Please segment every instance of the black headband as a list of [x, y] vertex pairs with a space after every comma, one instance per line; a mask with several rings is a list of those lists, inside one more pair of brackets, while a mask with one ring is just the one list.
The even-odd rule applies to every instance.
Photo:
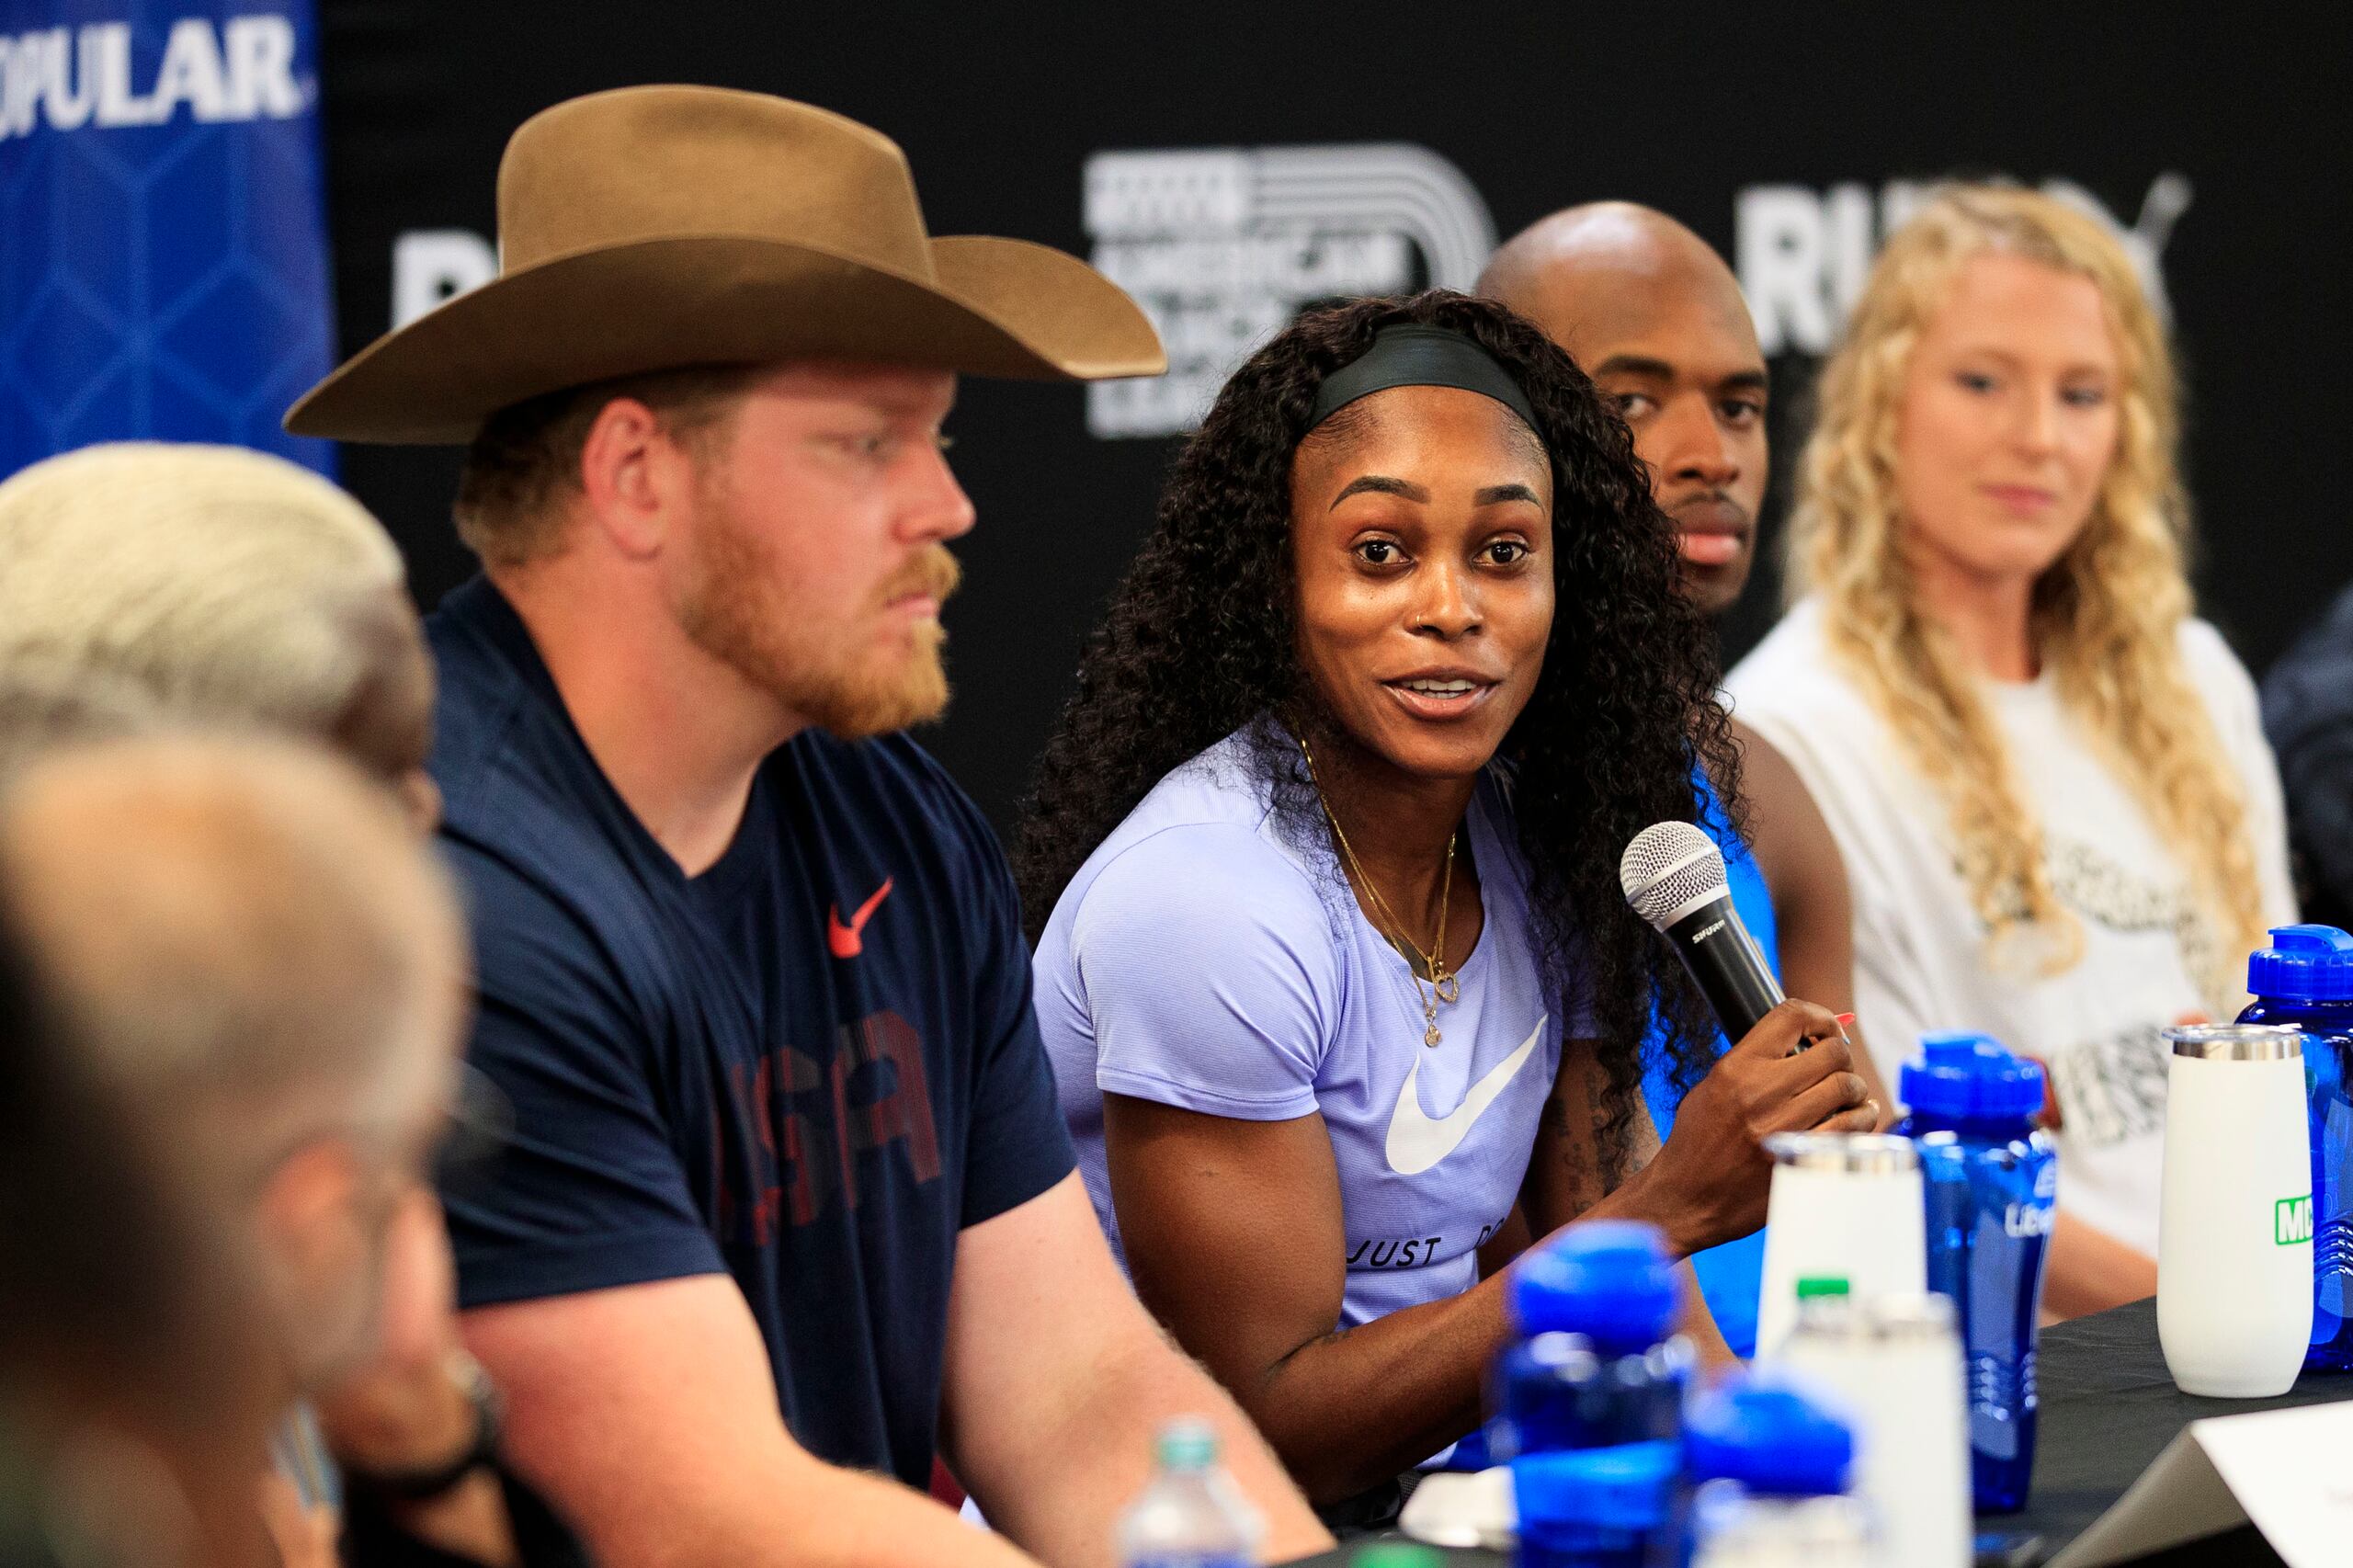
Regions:
[[1367, 352], [1324, 379], [1318, 391], [1309, 426], [1311, 431], [1346, 405], [1375, 392], [1401, 386], [1438, 386], [1468, 391], [1491, 398], [1513, 411], [1540, 439], [1541, 426], [1523, 390], [1495, 358], [1468, 336], [1447, 328], [1422, 324], [1398, 324], [1381, 329]]

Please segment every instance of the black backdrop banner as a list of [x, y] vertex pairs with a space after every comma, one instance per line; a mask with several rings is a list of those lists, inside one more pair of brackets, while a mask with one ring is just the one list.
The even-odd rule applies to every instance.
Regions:
[[[1765, 527], [1771, 559], [1813, 371], [1882, 234], [1924, 184], [1952, 174], [2012, 177], [2096, 206], [2116, 222], [2169, 306], [2187, 369], [2201, 607], [2258, 673], [2353, 572], [2341, 477], [2352, 288], [2346, 13], [2251, 37], [2209, 6], [1738, 7], [1557, 5], [1306, 7], [1204, 0], [1176, 7], [807, 5], [597, 0], [324, 0], [322, 57], [340, 335], [347, 353], [494, 269], [494, 174], [506, 136], [527, 116], [569, 96], [632, 83], [698, 82], [776, 92], [870, 122], [907, 149], [932, 232], [1013, 234], [1089, 255], [1152, 309], [1172, 352], [1169, 378], [1093, 388], [968, 381], [949, 427], [981, 526], [961, 544], [968, 586], [948, 611], [956, 704], [926, 740], [999, 824], [1007, 829], [1093, 619], [1145, 532], [1176, 439], [1231, 365], [1309, 299], [1471, 281], [1495, 241], [1559, 206], [1609, 197], [1650, 202], [1688, 222], [1736, 265], [1773, 361], [1776, 478]], [[447, 521], [458, 456], [446, 449], [346, 448], [343, 477], [400, 538], [426, 606], [473, 570]], [[1728, 661], [1755, 642], [1777, 613], [1778, 584], [1763, 570], [1725, 631]]]

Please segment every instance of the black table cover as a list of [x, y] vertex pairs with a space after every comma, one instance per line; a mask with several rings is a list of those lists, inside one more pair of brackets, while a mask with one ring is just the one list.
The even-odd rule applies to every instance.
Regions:
[[[2189, 1422], [2201, 1418], [2353, 1398], [2353, 1374], [2305, 1374], [2290, 1393], [2274, 1399], [2234, 1401], [2199, 1398], [2180, 1393], [2166, 1372], [2157, 1340], [2154, 1299], [2045, 1330], [2039, 1357], [2040, 1423], [2030, 1506], [2020, 1515], [1980, 1517], [1981, 1543], [1989, 1536], [2039, 1536], [2043, 1555], [2054, 1554], [2103, 1514]], [[2206, 1564], [2256, 1568], [2280, 1561], [2250, 1526], [2139, 1560], [2147, 1568], [2185, 1568]], [[1443, 1553], [1450, 1568], [1494, 1568], [1504, 1560], [1496, 1553], [1459, 1550]], [[1351, 1548], [1303, 1561], [1313, 1566], [1345, 1564]]]

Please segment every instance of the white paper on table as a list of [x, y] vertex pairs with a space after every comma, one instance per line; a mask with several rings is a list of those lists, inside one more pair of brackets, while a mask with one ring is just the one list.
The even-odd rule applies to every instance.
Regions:
[[2049, 1568], [2101, 1568], [2252, 1522], [2290, 1568], [2336, 1568], [2347, 1560], [2347, 1540], [2353, 1540], [2353, 1401], [2193, 1421], [2107, 1512], [2050, 1562]]
[[1498, 1465], [1480, 1472], [1433, 1472], [1425, 1476], [1406, 1502], [1398, 1522], [1401, 1531], [1415, 1540], [1441, 1547], [1508, 1550], [1516, 1535], [1516, 1514], [1511, 1471]]

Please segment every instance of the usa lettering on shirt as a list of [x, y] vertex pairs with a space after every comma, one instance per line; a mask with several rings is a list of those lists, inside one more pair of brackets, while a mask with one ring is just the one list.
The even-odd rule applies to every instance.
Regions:
[[842, 1028], [830, 1063], [787, 1045], [755, 1063], [730, 1063], [726, 1079], [734, 1113], [749, 1130], [757, 1176], [755, 1190], [745, 1193], [733, 1185], [718, 1154], [726, 1140], [713, 1138], [717, 1194], [716, 1230], [723, 1242], [766, 1247], [773, 1241], [779, 1221], [799, 1228], [821, 1219], [837, 1197], [854, 1211], [862, 1198], [854, 1163], [858, 1153], [897, 1146], [918, 1186], [938, 1179], [941, 1166], [921, 1037], [897, 1012], [885, 1010]]

